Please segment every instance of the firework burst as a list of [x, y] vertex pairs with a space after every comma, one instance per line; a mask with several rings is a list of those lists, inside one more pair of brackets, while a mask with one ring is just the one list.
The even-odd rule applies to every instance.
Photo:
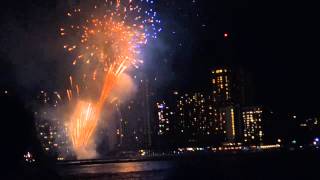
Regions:
[[90, 5], [81, 5], [72, 11], [67, 13], [69, 23], [60, 28], [60, 34], [66, 41], [63, 47], [73, 57], [72, 62], [76, 70], [69, 78], [70, 82], [70, 86], [67, 90], [67, 95], [71, 104], [75, 104], [73, 112], [69, 120], [68, 132], [72, 142], [75, 151], [85, 148], [91, 141], [98, 123], [102, 109], [119, 76], [127, 69], [131, 67], [139, 68], [140, 64], [143, 63], [141, 56], [141, 51], [146, 45], [150, 38], [157, 38], [157, 33], [161, 31], [159, 27], [160, 22], [157, 18], [157, 14], [152, 7], [154, 1], [150, 0], [128, 0], [124, 1], [118, 0], [106, 0]]

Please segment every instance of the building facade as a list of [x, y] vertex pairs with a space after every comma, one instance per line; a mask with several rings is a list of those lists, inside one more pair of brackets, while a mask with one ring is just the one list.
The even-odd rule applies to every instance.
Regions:
[[218, 115], [217, 108], [213, 107], [212, 98], [203, 94], [198, 92], [194, 93], [180, 93], [177, 91], [173, 91], [171, 101], [166, 102], [162, 101], [157, 103], [157, 117], [158, 125], [157, 134], [162, 137], [167, 139], [168, 142], [173, 141], [172, 139], [176, 139], [176, 142], [170, 142], [173, 144], [183, 146], [192, 145], [196, 146], [197, 145], [213, 144], [217, 143], [219, 138], [222, 140], [221, 132], [224, 130], [224, 124], [219, 123], [219, 120], [214, 118]]
[[262, 121], [263, 115], [263, 111], [261, 107], [257, 107], [253, 106], [251, 107], [246, 107], [242, 109], [242, 115], [244, 123], [244, 143], [249, 144], [258, 144], [262, 143], [263, 138]]

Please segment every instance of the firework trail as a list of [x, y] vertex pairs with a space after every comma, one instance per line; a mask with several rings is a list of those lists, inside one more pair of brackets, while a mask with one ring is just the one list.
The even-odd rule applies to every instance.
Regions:
[[140, 64], [144, 62], [140, 58], [141, 51], [146, 45], [149, 38], [157, 38], [157, 33], [161, 31], [160, 22], [157, 18], [157, 14], [152, 7], [155, 1], [151, 0], [107, 0], [105, 1], [97, 1], [90, 5], [80, 6], [67, 13], [67, 17], [70, 22], [60, 28], [60, 34], [66, 41], [64, 47], [70, 54], [73, 58], [72, 63], [76, 70], [73, 76], [69, 76], [70, 86], [67, 90], [67, 96], [74, 109], [69, 119], [68, 126], [68, 133], [72, 143], [75, 152], [80, 151], [87, 148], [92, 141], [103, 107], [119, 76], [127, 69], [131, 67], [139, 68]]

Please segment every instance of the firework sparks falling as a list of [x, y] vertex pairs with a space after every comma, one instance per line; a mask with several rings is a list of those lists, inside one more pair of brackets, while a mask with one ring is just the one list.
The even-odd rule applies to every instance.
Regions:
[[[68, 12], [67, 16], [71, 23], [60, 28], [60, 35], [67, 39], [63, 47], [73, 58], [71, 64], [80, 71], [69, 77], [70, 87], [67, 91], [67, 96], [71, 104], [76, 104], [69, 120], [68, 132], [72, 142], [75, 152], [85, 149], [91, 141], [98, 123], [103, 107], [119, 76], [127, 69], [131, 67], [139, 68], [140, 64], [143, 62], [140, 58], [140, 53], [142, 49], [147, 43], [149, 38], [157, 38], [157, 33], [161, 31], [159, 27], [160, 22], [157, 18], [157, 14], [152, 7], [154, 0], [128, 0], [124, 1], [118, 0], [107, 0], [102, 3], [76, 8], [72, 12]], [[72, 92], [76, 90], [76, 95]]]
[[[69, 128], [72, 129], [71, 138], [73, 145], [73, 147], [78, 148], [85, 147], [89, 141], [90, 139], [90, 132], [93, 131], [97, 119], [95, 117], [95, 109], [92, 103], [81, 101], [79, 101], [76, 106], [75, 109], [74, 113], [72, 116]], [[84, 132], [83, 129], [87, 129]]]

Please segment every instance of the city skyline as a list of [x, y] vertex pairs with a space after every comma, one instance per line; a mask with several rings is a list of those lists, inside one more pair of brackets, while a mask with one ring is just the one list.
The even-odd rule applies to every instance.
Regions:
[[[217, 68], [208, 72], [208, 76], [212, 78], [209, 83], [212, 87], [211, 92], [206, 90], [196, 92], [172, 90], [169, 97], [158, 102], [154, 97], [154, 91], [147, 88], [149, 83], [147, 79], [142, 79], [136, 77], [139, 87], [136, 93], [125, 103], [110, 104], [115, 109], [114, 114], [114, 119], [107, 124], [114, 124], [112, 129], [108, 128], [99, 130], [104, 140], [97, 142], [103, 151], [105, 153], [111, 150], [119, 150], [150, 149], [156, 148], [160, 149], [190, 147], [213, 146], [227, 144], [260, 145], [278, 143], [291, 143], [297, 141], [307, 143], [308, 139], [312, 139], [318, 135], [314, 131], [319, 128], [317, 117], [307, 119], [299, 118], [295, 115], [288, 115], [288, 120], [293, 119], [297, 121], [290, 123], [288, 127], [300, 128], [287, 134], [282, 134], [272, 129], [277, 125], [277, 121], [280, 117], [272, 114], [279, 113], [266, 108], [261, 104], [248, 103], [251, 97], [241, 97], [240, 95], [248, 95], [243, 89], [244, 82], [248, 87], [252, 87], [246, 80], [233, 75], [238, 74], [237, 70], [228, 68]], [[44, 149], [54, 156], [58, 155], [59, 160], [72, 157], [72, 153], [61, 152], [58, 148], [63, 140], [69, 141], [66, 137], [59, 140], [60, 136], [64, 136], [63, 131], [57, 130], [64, 127], [58, 117], [54, 115], [51, 108], [56, 108], [62, 103], [60, 95], [56, 92], [52, 92], [50, 97], [48, 92], [41, 91], [37, 98], [40, 100], [38, 106], [46, 111], [35, 112], [36, 117], [40, 115], [40, 118], [36, 118], [36, 128]], [[63, 150], [69, 151], [70, 145], [62, 145]], [[151, 108], [147, 111], [144, 107], [148, 101]], [[58, 140], [56, 134], [60, 133]], [[250, 88], [244, 88], [251, 92]], [[56, 151], [51, 149], [58, 147]], [[301, 134], [302, 129], [306, 130]], [[59, 123], [57, 125], [49, 123]], [[141, 74], [142, 78], [146, 76]], [[151, 119], [147, 120], [149, 115]], [[307, 138], [301, 139], [302, 136]], [[266, 142], [264, 137], [266, 135]]]
[[[235, 69], [225, 68], [217, 68], [210, 71], [212, 79], [208, 84], [212, 84], [210, 90], [197, 91], [192, 93], [187, 91], [180, 91], [175, 90], [171, 92], [169, 96], [165, 99], [157, 102], [157, 112], [158, 116], [157, 131], [159, 136], [168, 137], [163, 140], [168, 141], [174, 137], [182, 137], [181, 139], [184, 143], [178, 141], [172, 143], [177, 145], [182, 143], [184, 146], [193, 145], [208, 145], [228, 143], [261, 144], [263, 144], [262, 138], [263, 134], [262, 119], [262, 105], [253, 104], [250, 100], [252, 95], [247, 92], [252, 92], [249, 87], [251, 85], [245, 75], [239, 76], [239, 71]], [[250, 135], [250, 140], [246, 137]], [[185, 139], [182, 138], [186, 135]]]
[[[210, 145], [226, 143], [263, 144], [262, 136], [265, 136], [264, 128], [261, 123], [266, 116], [261, 117], [263, 112], [268, 109], [268, 113], [280, 113], [267, 108], [265, 109], [263, 104], [257, 104], [253, 103], [251, 94], [247, 92], [256, 93], [252, 91], [252, 82], [243, 69], [219, 68], [206, 72], [211, 79], [208, 83], [212, 88], [201, 91], [181, 91], [175, 90], [171, 91], [169, 96], [172, 106], [172, 101], [177, 100], [183, 96], [191, 102], [193, 101], [200, 104], [195, 104], [188, 108], [193, 108], [195, 105], [199, 107], [194, 115], [201, 122], [185, 117], [183, 119], [185, 127], [179, 131], [189, 131], [188, 128], [193, 127], [198, 130], [194, 131], [191, 139], [176, 138], [175, 147]], [[155, 89], [150, 91], [150, 82], [142, 72], [139, 76], [135, 76], [139, 88], [134, 96], [124, 103], [121, 108], [116, 110], [119, 113], [116, 121], [123, 120], [124, 124], [120, 122], [117, 131], [117, 135], [125, 135], [126, 139], [121, 137], [118, 144], [119, 150], [148, 148], [154, 148], [156, 145], [150, 143], [158, 140], [153, 136], [162, 134], [156, 131], [157, 127], [157, 119], [153, 109], [146, 111], [146, 105], [151, 98], [152, 100], [148, 107], [155, 107], [155, 99], [159, 98], [156, 93]], [[313, 129], [317, 129], [318, 122], [317, 117], [309, 116], [315, 120], [307, 120], [303, 123], [304, 119], [298, 116], [294, 113], [287, 113], [285, 119], [289, 120], [294, 119], [295, 121], [290, 123], [288, 128], [295, 126], [305, 127], [310, 128], [309, 132], [305, 131], [304, 134], [294, 134], [299, 132], [295, 130], [289, 134], [279, 134], [276, 129], [280, 129], [283, 127], [271, 128], [277, 126], [276, 121], [284, 116], [276, 116], [268, 117], [269, 125], [267, 129], [268, 143], [278, 142], [280, 138], [282, 143], [292, 140], [290, 143], [295, 142], [298, 136], [309, 134], [315, 134], [311, 137], [308, 135], [309, 140], [315, 137], [318, 133], [313, 133]], [[37, 131], [45, 151], [49, 151], [53, 155], [60, 151], [52, 151], [52, 149], [59, 146], [54, 138], [52, 133], [56, 134], [58, 129], [64, 128], [56, 125], [48, 126], [48, 122], [39, 123], [38, 113], [48, 113], [46, 112], [35, 112]], [[38, 106], [45, 109], [47, 102], [53, 107], [56, 107], [63, 103], [60, 95], [57, 91], [49, 92], [41, 91], [37, 98], [40, 100]], [[205, 134], [212, 136], [202, 136], [201, 141], [194, 139], [201, 130]], [[61, 119], [50, 114], [49, 124], [53, 120], [61, 123]], [[208, 112], [213, 114], [212, 118], [208, 115], [201, 115], [201, 111], [206, 111], [203, 109], [208, 109]], [[165, 124], [163, 128], [166, 132], [175, 128], [173, 128]], [[3, 94], [13, 95], [11, 91], [5, 90]], [[157, 107], [162, 108], [167, 106], [158, 102]], [[153, 114], [146, 123], [146, 115], [153, 113]], [[137, 112], [145, 115], [134, 117]], [[136, 109], [134, 114], [128, 113], [132, 109]], [[102, 146], [105, 151], [111, 147]], [[125, 126], [131, 127], [128, 130], [124, 130]], [[111, 136], [109, 131], [105, 137]], [[102, 143], [110, 143], [107, 139]], [[105, 134], [104, 130], [98, 133]], [[156, 81], [156, 79], [151, 78], [151, 81]], [[43, 132], [38, 130], [43, 127]], [[175, 121], [178, 119], [172, 119], [169, 121]], [[306, 139], [300, 140], [305, 143]], [[59, 160], [64, 158], [58, 156]], [[166, 117], [166, 124], [169, 119]], [[147, 122], [153, 124], [146, 125]], [[44, 136], [46, 140], [41, 140]], [[162, 148], [167, 146], [159, 146]], [[174, 98], [170, 97], [178, 96]]]

